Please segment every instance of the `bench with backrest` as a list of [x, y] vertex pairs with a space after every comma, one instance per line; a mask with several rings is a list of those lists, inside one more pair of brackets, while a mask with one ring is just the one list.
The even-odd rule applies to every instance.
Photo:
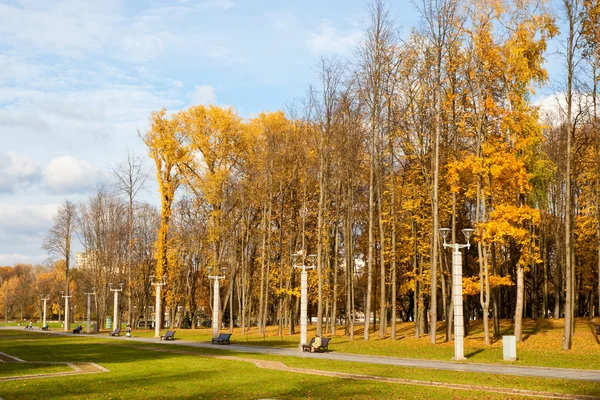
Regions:
[[175, 340], [174, 335], [176, 331], [174, 331], [168, 330], [165, 335], [162, 335], [160, 336], [161, 340]]
[[47, 323], [46, 325], [41, 328], [43, 331], [48, 331], [49, 329], [49, 327]]
[[[332, 338], [321, 338], [321, 344], [319, 347], [315, 348], [315, 351], [320, 352], [322, 351], [329, 352], [328, 345], [328, 344], [331, 339]], [[307, 346], [306, 344], [302, 346], [302, 350], [305, 351], [311, 351], [311, 349], [315, 341], [315, 338], [312, 338], [309, 344]]]
[[120, 336], [120, 328], [116, 328], [113, 332], [110, 333], [110, 336]]
[[230, 343], [230, 337], [233, 335], [229, 333], [221, 333], [217, 338], [213, 338], [212, 340], [212, 344], [218, 344], [225, 345], [225, 344], [229, 345]]
[[73, 334], [80, 334], [82, 330], [82, 328], [83, 327], [79, 326], [77, 327], [73, 330]]

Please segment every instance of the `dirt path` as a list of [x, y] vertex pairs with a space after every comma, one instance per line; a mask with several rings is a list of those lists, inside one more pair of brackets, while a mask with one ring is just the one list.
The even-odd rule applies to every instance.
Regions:
[[0, 352], [0, 362], [5, 363], [12, 363], [44, 365], [68, 365], [73, 371], [67, 371], [52, 373], [31, 374], [23, 375], [0, 377], [0, 382], [7, 381], [21, 380], [45, 378], [49, 378], [63, 376], [88, 374], [104, 372], [109, 372], [109, 370], [93, 362], [36, 362], [38, 361], [29, 362], [10, 355], [5, 353]]

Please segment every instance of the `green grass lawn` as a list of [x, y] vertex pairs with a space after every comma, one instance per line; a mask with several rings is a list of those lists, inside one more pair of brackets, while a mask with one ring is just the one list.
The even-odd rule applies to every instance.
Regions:
[[[4, 382], [0, 382], [0, 397], [7, 399], [65, 398], [108, 399], [149, 399], [182, 398], [219, 399], [303, 398], [326, 399], [349, 398], [392, 398], [436, 399], [477, 398], [496, 399], [517, 397], [504, 394], [479, 391], [478, 386], [506, 387], [583, 395], [600, 395], [600, 385], [596, 383], [536, 378], [519, 378], [495, 375], [451, 372], [301, 358], [248, 354], [210, 349], [111, 340], [102, 335], [92, 337], [48, 335], [36, 332], [0, 331], [0, 351], [27, 361], [66, 362], [95, 362], [111, 371], [104, 373]], [[216, 354], [281, 362], [290, 367], [429, 381], [462, 383], [475, 386], [471, 391], [370, 381], [362, 381], [259, 368], [249, 362], [201, 357]], [[1, 376], [11, 376], [10, 368], [27, 364], [6, 363]], [[203, 336], [207, 333], [194, 332]]]
[[15, 376], [39, 374], [45, 374], [72, 371], [72, 368], [66, 365], [37, 364], [23, 363], [0, 363], [0, 378]]
[[[577, 318], [572, 350], [564, 351], [560, 348], [563, 332], [563, 320], [540, 319], [536, 320], [524, 320], [524, 341], [517, 345], [517, 361], [508, 363], [513, 365], [592, 369], [600, 369], [600, 341], [595, 337], [593, 324], [586, 318]], [[437, 332], [437, 344], [431, 344], [427, 335], [416, 338], [414, 334], [414, 323], [399, 323], [397, 340], [389, 339], [389, 327], [386, 339], [379, 339], [378, 333], [371, 333], [371, 340], [365, 342], [362, 338], [362, 326], [357, 326], [354, 341], [343, 335], [343, 327], [338, 328], [337, 335], [324, 334], [333, 338], [329, 345], [330, 349], [337, 352], [449, 361], [454, 354], [453, 342], [445, 342], [444, 325], [440, 321]], [[465, 338], [465, 354], [468, 362], [504, 364], [502, 353], [502, 339], [492, 340], [492, 344], [488, 346], [483, 345], [483, 329], [481, 321], [471, 321], [468, 327], [470, 332]], [[266, 335], [260, 334], [255, 326], [242, 334], [240, 327], [233, 330], [232, 343], [251, 345], [295, 349], [299, 342], [299, 334], [291, 335], [277, 335], [277, 327], [268, 327]], [[211, 329], [176, 329], [176, 339], [209, 342], [211, 337]], [[514, 331], [510, 321], [504, 319], [501, 323], [501, 335], [510, 335]], [[154, 330], [135, 329], [133, 336], [154, 337]], [[51, 330], [61, 330], [60, 323], [51, 321], [50, 326]], [[309, 326], [308, 337], [315, 336], [315, 326]], [[98, 335], [109, 335], [107, 330]], [[70, 325], [72, 330], [78, 323]]]
[[[560, 348], [563, 332], [563, 320], [524, 320], [524, 341], [517, 345], [518, 360], [514, 362], [503, 362], [502, 339], [492, 340], [491, 345], [485, 346], [483, 342], [483, 329], [481, 321], [471, 321], [469, 325], [469, 334], [465, 339], [465, 348], [466, 362], [507, 364], [512, 365], [588, 369], [600, 369], [600, 343], [593, 333], [593, 324], [586, 318], [577, 318], [572, 350], [564, 351]], [[348, 353], [449, 361], [454, 355], [454, 342], [444, 342], [445, 336], [443, 322], [438, 325], [437, 344], [431, 344], [428, 336], [415, 337], [413, 323], [400, 323], [398, 327], [398, 338], [393, 340], [388, 337], [379, 340], [378, 333], [371, 333], [369, 342], [362, 339], [362, 326], [356, 332], [354, 341], [343, 335], [343, 328], [338, 329], [338, 335], [334, 336], [329, 345], [330, 350]], [[291, 335], [277, 335], [277, 327], [269, 327], [266, 335], [259, 334], [256, 328], [247, 329], [243, 336], [240, 328], [233, 329], [232, 343], [250, 345], [296, 349], [299, 342], [299, 334]], [[175, 328], [177, 339], [208, 342], [213, 334], [209, 328], [192, 330]], [[501, 324], [501, 335], [510, 335], [514, 331], [510, 321], [504, 320]], [[153, 337], [155, 331], [143, 330], [134, 330], [134, 336]], [[315, 335], [315, 326], [309, 326], [308, 338]], [[324, 336], [333, 337], [329, 332]]]

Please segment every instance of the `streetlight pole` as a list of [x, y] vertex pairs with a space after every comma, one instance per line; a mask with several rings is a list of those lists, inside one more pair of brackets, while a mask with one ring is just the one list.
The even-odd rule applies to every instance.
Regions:
[[462, 285], [462, 257], [461, 248], [470, 248], [470, 244], [469, 239], [474, 229], [464, 229], [462, 230], [467, 242], [466, 244], [450, 243], [446, 243], [446, 236], [451, 230], [448, 228], [440, 228], [439, 230], [443, 240], [443, 247], [453, 249], [452, 256], [452, 295], [454, 306], [454, 355], [453, 360], [457, 361], [466, 359], [464, 355], [464, 331], [463, 308]]
[[307, 291], [308, 287], [307, 276], [307, 269], [314, 269], [315, 265], [316, 255], [309, 255], [308, 258], [310, 262], [310, 266], [306, 266], [304, 253], [301, 249], [297, 254], [292, 254], [293, 267], [301, 269], [301, 299], [300, 332], [300, 337], [299, 350], [303, 352], [303, 345], [307, 345], [307, 316], [308, 300]]
[[155, 308], [155, 338], [160, 338], [161, 318], [161, 287], [165, 285], [167, 276], [163, 275], [161, 279], [155, 282], [155, 276], [151, 274], [150, 279], [151, 284], [156, 287]]
[[118, 292], [121, 292], [123, 289], [123, 282], [119, 282], [119, 288], [112, 288], [113, 284], [109, 282], [109, 290], [114, 293], [114, 308], [113, 315], [114, 327], [113, 331], [119, 328], [118, 319]]
[[45, 327], [46, 325], [46, 310], [47, 300], [51, 299], [49, 294], [44, 297], [42, 294], [41, 299], [43, 302], [43, 316], [42, 327]]
[[221, 268], [222, 275], [210, 275], [213, 267], [206, 267], [209, 274], [208, 278], [214, 280], [213, 292], [213, 308], [211, 325], [212, 331], [213, 339], [219, 337], [219, 317], [220, 307], [220, 280], [225, 278], [226, 267]]
[[88, 335], [90, 333], [91, 317], [91, 297], [92, 295], [96, 295], [95, 290], [93, 287], [92, 292], [84, 292], [85, 295], [87, 295], [87, 331]]
[[65, 300], [65, 305], [64, 324], [64, 331], [67, 332], [70, 330], [69, 323], [68, 324], [69, 318], [69, 299], [71, 296], [67, 294], [68, 295], [64, 295], [64, 291], [61, 291], [61, 295]]

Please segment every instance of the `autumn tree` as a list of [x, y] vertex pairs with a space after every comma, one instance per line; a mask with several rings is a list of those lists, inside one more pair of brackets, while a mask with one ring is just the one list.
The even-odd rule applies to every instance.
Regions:
[[[65, 263], [65, 295], [69, 297], [69, 274], [71, 254], [71, 243], [73, 234], [75, 229], [76, 219], [76, 205], [69, 200], [65, 200], [58, 209], [53, 218], [53, 224], [49, 231], [44, 239], [42, 247], [48, 252], [53, 259], [62, 258]], [[64, 331], [69, 331], [69, 325], [68, 310], [65, 310], [65, 316]]]
[[[159, 192], [161, 200], [161, 221], [155, 248], [155, 256], [156, 262], [155, 279], [160, 280], [168, 271], [171, 263], [169, 251], [169, 226], [175, 194], [182, 180], [180, 169], [185, 161], [188, 154], [187, 149], [184, 144], [179, 125], [181, 120], [176, 116], [168, 117], [165, 109], [151, 114], [151, 128], [141, 137], [148, 148], [150, 156], [155, 162], [157, 180], [159, 185]], [[155, 310], [157, 327], [156, 336], [158, 336], [158, 331], [161, 327], [161, 318], [159, 310]], [[156, 289], [159, 294], [160, 285], [156, 285]]]
[[126, 160], [119, 164], [113, 168], [113, 174], [116, 179], [116, 188], [118, 192], [126, 196], [128, 200], [128, 249], [127, 272], [128, 315], [127, 320], [128, 324], [132, 324], [132, 288], [133, 284], [132, 279], [134, 235], [134, 202], [140, 190], [145, 189], [145, 184], [148, 174], [144, 169], [143, 158], [132, 151], [128, 149]]

